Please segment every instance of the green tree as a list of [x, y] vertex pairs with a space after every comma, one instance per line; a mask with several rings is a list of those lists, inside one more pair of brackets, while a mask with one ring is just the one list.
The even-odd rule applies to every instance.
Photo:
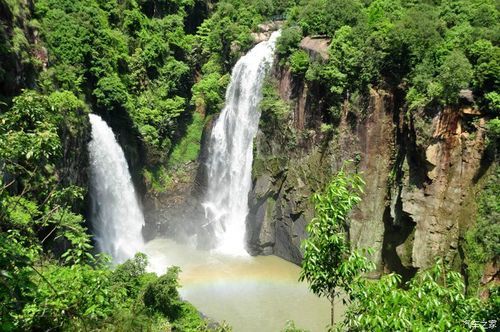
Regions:
[[440, 68], [438, 78], [443, 90], [441, 94], [447, 104], [457, 104], [460, 89], [464, 89], [468, 87], [472, 78], [473, 73], [472, 71], [472, 67], [468, 60], [463, 53], [457, 50], [453, 50], [448, 56], [444, 58], [444, 62]]
[[178, 276], [180, 268], [175, 266], [168, 268], [167, 273], [148, 285], [144, 293], [143, 300], [146, 307], [163, 314], [171, 320], [177, 319], [181, 313], [182, 303], [177, 288], [179, 287]]
[[359, 1], [321, 0], [310, 0], [301, 2], [301, 8], [297, 12], [299, 26], [301, 27], [306, 35], [324, 35], [333, 36], [338, 28], [344, 25], [355, 25], [357, 21], [362, 13], [362, 6]]
[[294, 52], [293, 52], [290, 57], [290, 68], [292, 72], [293, 73], [297, 75], [304, 75], [307, 70], [309, 66], [309, 55], [303, 50], [298, 50]]
[[326, 82], [330, 89], [331, 92], [338, 95], [342, 94], [347, 86], [348, 81], [353, 81], [355, 77], [359, 75], [359, 63], [361, 56], [361, 50], [356, 46], [355, 35], [350, 26], [342, 26], [336, 33], [329, 48], [330, 60], [323, 66], [322, 66], [318, 73], [319, 78]]
[[283, 29], [281, 34], [277, 41], [276, 52], [282, 57], [286, 57], [299, 48], [299, 44], [303, 37], [303, 33], [301, 28], [297, 26], [288, 26]]
[[334, 325], [334, 299], [340, 295], [340, 289], [349, 294], [354, 280], [363, 272], [368, 271], [372, 265], [360, 251], [351, 249], [346, 230], [350, 212], [361, 199], [364, 182], [358, 174], [350, 174], [344, 167], [332, 179], [323, 193], [318, 193], [313, 196], [315, 207], [315, 216], [307, 227], [309, 237], [302, 243], [304, 255], [300, 277], [301, 281], [305, 280], [309, 283], [309, 287], [316, 295], [325, 297], [331, 302], [331, 324]]
[[125, 86], [117, 75], [110, 76], [104, 77], [98, 81], [97, 86], [93, 93], [97, 100], [97, 105], [107, 111], [118, 110], [126, 104], [128, 96]]

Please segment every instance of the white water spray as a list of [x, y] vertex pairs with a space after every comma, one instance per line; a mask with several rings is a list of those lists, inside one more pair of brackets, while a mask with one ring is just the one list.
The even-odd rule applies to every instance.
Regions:
[[257, 131], [260, 114], [258, 106], [262, 98], [262, 85], [268, 68], [273, 64], [275, 43], [281, 32], [277, 31], [272, 34], [269, 40], [258, 44], [237, 62], [232, 72], [231, 81], [226, 92], [226, 98], [225, 106], [215, 124], [211, 134], [209, 146], [208, 175], [208, 187], [204, 207], [209, 226], [213, 227], [216, 238], [216, 250], [223, 253], [234, 255], [247, 255], [245, 248], [245, 222], [248, 212], [248, 194], [251, 188], [251, 172], [253, 156], [253, 139]]
[[89, 117], [92, 128], [92, 139], [89, 146], [91, 173], [91, 192], [92, 212], [91, 219], [95, 232], [98, 249], [111, 255], [115, 263], [121, 263], [143, 249], [144, 243], [142, 235], [142, 227], [144, 223], [144, 218], [138, 203], [124, 154], [111, 129], [99, 116], [90, 113]]

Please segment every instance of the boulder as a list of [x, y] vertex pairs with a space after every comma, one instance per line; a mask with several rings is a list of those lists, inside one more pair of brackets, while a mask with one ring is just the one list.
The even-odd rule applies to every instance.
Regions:
[[328, 38], [315, 38], [307, 36], [300, 42], [300, 47], [308, 52], [309, 56], [314, 59], [318, 59], [319, 58], [323, 60], [328, 60], [329, 56], [328, 52], [328, 48], [331, 40]]

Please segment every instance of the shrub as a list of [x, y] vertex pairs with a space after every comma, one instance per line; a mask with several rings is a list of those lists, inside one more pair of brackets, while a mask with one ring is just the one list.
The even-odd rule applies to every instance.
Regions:
[[345, 320], [340, 328], [351, 331], [400, 331], [409, 330], [428, 331], [461, 330], [468, 321], [481, 321], [481, 301], [477, 298], [467, 298], [464, 294], [465, 286], [459, 273], [451, 271], [446, 271], [442, 263], [438, 262], [435, 266], [428, 270], [419, 272], [405, 287], [400, 287], [401, 276], [394, 274], [384, 276], [378, 281], [359, 280], [352, 295], [353, 302], [347, 311]]
[[292, 72], [293, 73], [297, 75], [304, 75], [307, 70], [309, 66], [309, 55], [303, 50], [297, 50], [292, 53], [290, 57], [290, 68]]
[[171, 321], [176, 320], [181, 315], [182, 303], [177, 289], [179, 286], [178, 279], [178, 275], [180, 271], [180, 267], [169, 267], [166, 274], [149, 284], [146, 288], [143, 297], [143, 301], [146, 307], [147, 307], [166, 316]]
[[290, 26], [284, 28], [280, 36], [277, 41], [276, 50], [280, 57], [285, 58], [289, 55], [294, 51], [298, 49], [299, 44], [302, 39], [303, 35], [301, 28], [297, 26]]
[[97, 86], [93, 93], [96, 98], [97, 105], [105, 110], [110, 111], [121, 109], [126, 103], [128, 98], [128, 94], [125, 86], [121, 80], [117, 75], [112, 75], [101, 78], [98, 82]]

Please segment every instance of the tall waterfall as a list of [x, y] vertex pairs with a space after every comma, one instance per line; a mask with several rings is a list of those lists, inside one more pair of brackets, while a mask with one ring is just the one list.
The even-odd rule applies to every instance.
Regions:
[[262, 97], [261, 89], [267, 70], [273, 63], [275, 42], [281, 32], [277, 31], [272, 34], [270, 39], [258, 44], [237, 62], [232, 72], [231, 81], [226, 92], [225, 106], [213, 127], [209, 143], [208, 176], [208, 185], [206, 198], [203, 204], [208, 222], [207, 226], [213, 229], [216, 239], [216, 250], [220, 252], [235, 255], [247, 255], [245, 248], [245, 222], [248, 211], [248, 194], [251, 188], [251, 172], [253, 156], [253, 139], [257, 131], [260, 114], [258, 107]]
[[95, 232], [98, 247], [101, 251], [112, 255], [114, 262], [119, 263], [131, 257], [143, 248], [142, 226], [144, 225], [144, 218], [138, 203], [124, 154], [111, 129], [99, 116], [90, 113], [89, 117], [92, 128], [92, 139], [89, 144], [89, 148], [91, 168], [91, 192], [92, 212], [91, 219]]

